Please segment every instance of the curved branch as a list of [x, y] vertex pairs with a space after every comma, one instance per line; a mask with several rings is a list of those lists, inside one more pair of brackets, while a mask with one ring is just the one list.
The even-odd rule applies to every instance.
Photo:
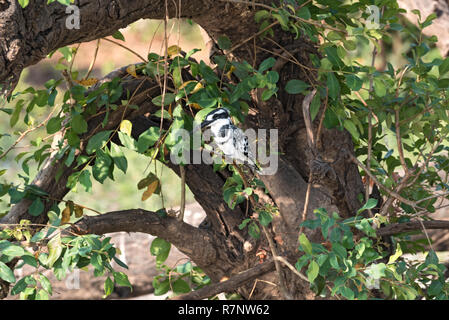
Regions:
[[[79, 26], [73, 23], [75, 12], [55, 1], [47, 6], [47, 0], [31, 0], [26, 8], [21, 8], [17, 0], [2, 0], [0, 4], [0, 84], [6, 92], [11, 93], [17, 83], [23, 69], [42, 60], [51, 52], [59, 48], [76, 43], [85, 42], [108, 36], [142, 18], [161, 19], [165, 18], [165, 8], [164, 1], [115, 0], [77, 0], [73, 3], [79, 10]], [[182, 9], [180, 15], [176, 6], [170, 5], [167, 13], [170, 18], [192, 18], [211, 34], [225, 34], [229, 31], [228, 37], [236, 43], [240, 42], [248, 30], [256, 30], [257, 26], [253, 22], [252, 15], [256, 12], [248, 10], [246, 5], [233, 5], [230, 9], [227, 4], [209, 0], [192, 0], [182, 4]], [[237, 24], [228, 23], [237, 16], [246, 16]], [[264, 0], [258, 2], [270, 2]]]
[[176, 246], [179, 250], [187, 255], [199, 265], [207, 265], [216, 261], [217, 254], [211, 234], [205, 230], [196, 228], [173, 217], [168, 216], [162, 217], [156, 213], [142, 209], [131, 209], [111, 212], [95, 216], [86, 216], [71, 227], [73, 232], [100, 235], [108, 233], [119, 232], [140, 232], [150, 234], [164, 239]]

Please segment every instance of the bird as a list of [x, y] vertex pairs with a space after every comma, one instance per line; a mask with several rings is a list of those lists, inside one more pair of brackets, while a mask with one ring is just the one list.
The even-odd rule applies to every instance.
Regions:
[[226, 108], [220, 107], [207, 114], [201, 125], [201, 129], [210, 128], [211, 133], [213, 140], [224, 154], [232, 159], [249, 165], [253, 169], [259, 172], [259, 167], [256, 162], [255, 158], [249, 147], [248, 138], [240, 128], [236, 127], [233, 123], [230, 115], [230, 111]]

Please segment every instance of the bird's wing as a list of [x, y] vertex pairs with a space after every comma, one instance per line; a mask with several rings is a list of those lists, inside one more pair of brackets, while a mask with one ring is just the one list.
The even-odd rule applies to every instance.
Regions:
[[234, 127], [233, 133], [234, 144], [239, 154], [239, 158], [241, 158], [241, 160], [245, 160], [249, 162], [249, 163], [253, 165], [255, 164], [254, 157], [250, 149], [249, 145], [248, 138], [239, 127]]

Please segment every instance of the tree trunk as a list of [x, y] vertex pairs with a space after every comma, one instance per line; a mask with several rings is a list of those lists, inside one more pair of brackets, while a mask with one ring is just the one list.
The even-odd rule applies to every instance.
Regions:
[[[357, 197], [365, 191], [356, 165], [346, 159], [345, 154], [354, 152], [351, 137], [346, 131], [322, 129], [318, 154], [309, 147], [303, 113], [303, 96], [289, 95], [283, 89], [289, 79], [300, 79], [313, 85], [317, 74], [280, 58], [275, 67], [280, 76], [278, 96], [263, 102], [258, 91], [254, 93], [246, 126], [254, 128], [279, 129], [280, 158], [278, 171], [272, 176], [260, 176], [269, 192], [264, 200], [276, 204], [280, 210], [279, 216], [275, 216], [267, 231], [278, 254], [291, 264], [295, 263], [300, 254], [297, 241], [305, 203], [309, 177], [314, 177], [305, 218], [314, 218], [313, 209], [324, 207], [345, 217], [352, 216], [361, 205]], [[264, 235], [257, 242], [237, 227], [246, 216], [246, 202], [232, 210], [223, 202], [222, 187], [229, 172], [213, 172], [212, 165], [186, 165], [186, 181], [195, 198], [204, 209], [210, 222], [209, 229], [198, 229], [172, 218], [161, 219], [156, 214], [139, 209], [84, 218], [74, 229], [97, 234], [118, 231], [131, 231], [151, 233], [172, 242], [178, 249], [186, 254], [216, 282], [258, 265], [257, 250], [271, 247]], [[62, 46], [106, 36], [140, 18], [163, 18], [165, 11], [164, 1], [148, 1], [126, 0], [74, 1], [80, 8], [81, 30], [71, 30], [64, 27], [65, 7], [57, 3], [47, 5], [45, 0], [34, 0], [23, 10], [15, 0], [0, 0], [0, 82], [13, 88], [23, 68], [37, 62], [50, 52]], [[243, 44], [232, 52], [233, 59], [244, 60], [255, 66], [275, 52], [281, 56], [286, 53], [281, 48], [288, 49], [301, 64], [310, 67], [309, 53], [317, 54], [316, 48], [305, 38], [298, 39], [274, 26], [277, 43], [255, 37], [249, 41], [243, 42], [258, 31], [254, 19], [255, 9], [247, 5], [222, 1], [190, 0], [184, 2], [180, 16], [169, 1], [169, 17], [184, 17], [194, 19], [214, 41], [225, 34], [234, 44]], [[127, 74], [125, 67], [102, 79], [107, 81], [115, 76], [122, 77], [125, 91], [133, 92], [138, 88], [132, 103], [139, 106], [138, 110], [126, 110], [125, 117], [133, 122], [133, 135], [137, 136], [152, 123], [143, 116], [158, 109], [148, 97], [160, 94], [150, 89], [156, 84], [136, 79]], [[63, 159], [57, 160], [52, 156], [47, 161], [33, 183], [49, 193], [54, 199], [62, 199], [69, 191], [66, 185], [68, 177], [77, 170], [74, 166], [66, 167]], [[270, 264], [270, 271], [257, 277], [277, 285], [259, 281], [254, 289], [254, 280], [244, 283], [238, 290], [244, 298], [261, 299], [286, 299], [279, 286], [279, 275]], [[280, 272], [289, 296], [295, 299], [315, 299], [307, 283], [283, 265]], [[45, 213], [37, 218], [28, 216], [29, 201], [22, 201], [14, 206], [1, 223], [15, 223], [24, 217], [40, 224], [45, 222]], [[119, 108], [110, 114], [105, 130], [118, 128], [124, 108]], [[84, 138], [90, 137], [98, 131], [97, 124], [103, 120], [97, 117], [89, 120], [89, 129]], [[322, 234], [305, 230], [309, 239], [319, 241]], [[323, 105], [312, 128], [315, 135], [323, 109]], [[60, 167], [64, 171], [56, 184], [54, 178]], [[179, 175], [179, 166], [169, 164], [171, 168]], [[273, 258], [268, 250], [268, 261]], [[52, 204], [46, 203], [46, 212]]]

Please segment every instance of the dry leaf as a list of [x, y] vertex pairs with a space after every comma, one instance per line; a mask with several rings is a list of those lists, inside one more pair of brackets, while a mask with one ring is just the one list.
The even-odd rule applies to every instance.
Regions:
[[281, 236], [279, 235], [278, 235], [274, 237], [274, 240], [282, 246], [284, 243], [284, 242]]
[[61, 224], [65, 224], [69, 222], [70, 220], [70, 214], [71, 216], [70, 207], [68, 206], [66, 206], [64, 210], [62, 212]]
[[181, 52], [181, 48], [176, 45], [173, 45], [167, 48], [167, 54], [170, 56], [176, 55], [180, 53]]
[[83, 208], [77, 205], [75, 205], [74, 210], [76, 219], [77, 218], [81, 218], [83, 215]]
[[146, 191], [142, 194], [142, 201], [144, 201], [148, 199], [154, 193], [158, 186], [159, 182], [158, 180], [155, 180], [148, 186]]
[[131, 65], [126, 68], [127, 73], [131, 75], [136, 78], [138, 78], [137, 74], [136, 73], [136, 68], [134, 64]]
[[231, 80], [231, 76], [234, 70], [235, 72], [236, 68], [233, 66], [231, 66], [229, 70], [226, 74], [227, 78], [230, 80]]
[[83, 86], [91, 86], [97, 83], [98, 81], [98, 79], [94, 78], [88, 78], [90, 79], [75, 80], [73, 81]]
[[202, 108], [199, 104], [195, 103], [192, 103], [189, 105], [198, 110], [202, 109]]
[[331, 251], [332, 249], [332, 243], [328, 241], [321, 243], [327, 250]]

